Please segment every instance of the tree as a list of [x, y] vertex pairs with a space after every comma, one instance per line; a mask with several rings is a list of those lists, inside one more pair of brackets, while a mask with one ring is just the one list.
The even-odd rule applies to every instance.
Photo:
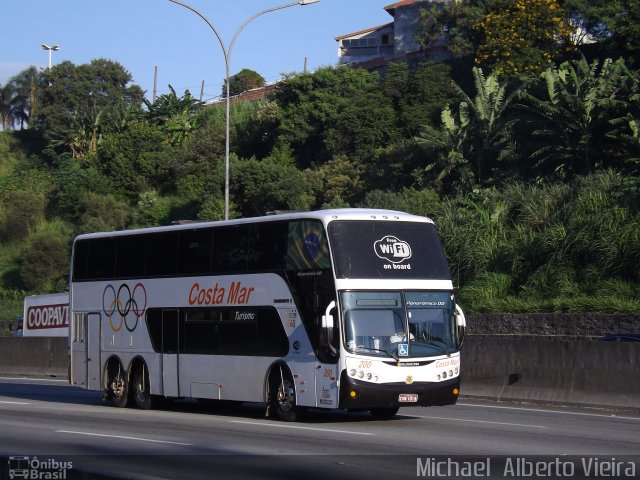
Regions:
[[635, 56], [635, 62], [640, 61], [638, 57], [640, 53], [640, 3], [636, 0], [620, 0], [621, 10], [617, 15], [613, 16], [611, 29], [614, 31], [613, 39], [615, 44], [620, 46]]
[[[200, 204], [206, 199], [224, 199], [224, 149], [225, 143], [224, 110], [216, 107], [211, 107], [203, 111], [202, 126], [188, 138], [182, 148], [176, 149], [168, 161], [168, 181], [164, 191], [177, 196], [185, 201], [195, 202]], [[236, 155], [232, 152], [231, 159]]]
[[80, 216], [79, 228], [81, 232], [109, 231], [114, 230], [121, 230], [129, 225], [130, 210], [126, 202], [109, 194], [101, 194], [88, 191], [85, 193], [79, 206]]
[[145, 123], [136, 123], [131, 125], [127, 131], [106, 135], [98, 151], [99, 170], [110, 179], [113, 185], [122, 193], [136, 199], [141, 192], [146, 190], [150, 187], [159, 188], [168, 179], [169, 157], [169, 150], [164, 146], [165, 135], [160, 127]]
[[[264, 87], [266, 83], [264, 78], [258, 73], [252, 70], [245, 68], [236, 74], [229, 77], [230, 89], [230, 96], [236, 96], [246, 91], [262, 87]], [[226, 84], [224, 81], [222, 89], [222, 96], [226, 97], [227, 93]]]
[[137, 85], [129, 85], [132, 76], [118, 63], [102, 59], [98, 59], [88, 64], [77, 66], [67, 61], [56, 65], [42, 74], [37, 92], [37, 118], [34, 125], [44, 136], [51, 146], [59, 152], [67, 151], [77, 157], [96, 150], [98, 142], [105, 133], [109, 133], [114, 124], [110, 120], [112, 106], [123, 103], [140, 107], [144, 93]]
[[[319, 165], [327, 161], [337, 154], [352, 154], [360, 160], [369, 155], [373, 149], [384, 146], [398, 138], [392, 99], [382, 94], [379, 75], [357, 68], [344, 66], [336, 68], [322, 68], [311, 74], [303, 74], [280, 82], [276, 88], [275, 99], [281, 108], [277, 142], [291, 144], [296, 155], [298, 166], [303, 169], [313, 165]], [[366, 144], [357, 138], [360, 133], [367, 136]]]
[[3, 236], [11, 241], [26, 239], [44, 217], [50, 193], [52, 189], [52, 183], [49, 172], [42, 168], [34, 158], [28, 159], [18, 157], [19, 159], [13, 167], [9, 166], [9, 174], [0, 178], [0, 202], [4, 207], [5, 213], [4, 224], [1, 229]]
[[40, 221], [44, 219], [45, 209], [47, 200], [43, 192], [35, 192], [27, 190], [16, 190], [12, 194], [5, 202], [4, 206], [5, 210], [5, 214], [4, 225], [2, 226], [3, 236], [10, 240], [22, 240], [27, 237]]
[[569, 14], [572, 25], [579, 36], [578, 40], [596, 41], [601, 44], [612, 54], [626, 56], [624, 52], [637, 56], [640, 52], [640, 4], [635, 0], [565, 0], [565, 6]]
[[60, 291], [67, 287], [72, 237], [72, 230], [68, 224], [58, 220], [40, 223], [36, 231], [29, 240], [24, 252], [21, 257], [21, 264], [19, 273], [23, 283], [30, 291]]
[[307, 210], [311, 207], [313, 198], [310, 194], [310, 189], [304, 174], [295, 167], [292, 161], [284, 162], [276, 158], [270, 157], [260, 161], [255, 159], [243, 160], [237, 160], [232, 163], [231, 176], [234, 180], [231, 186], [231, 190], [237, 210], [244, 216], [260, 216], [275, 210]]
[[458, 0], [445, 3], [443, 7], [438, 6], [427, 9], [422, 9], [419, 20], [419, 24], [416, 34], [416, 39], [423, 49], [429, 48], [442, 34], [446, 35], [447, 47], [454, 57], [462, 57], [474, 55], [483, 38], [483, 33], [479, 25], [487, 13], [492, 0]]
[[418, 190], [411, 188], [403, 188], [400, 192], [396, 192], [376, 190], [368, 191], [360, 205], [365, 208], [379, 208], [396, 210], [426, 216], [431, 216], [438, 211], [441, 200], [433, 190]]
[[54, 175], [54, 186], [50, 200], [50, 212], [66, 221], [78, 224], [83, 213], [82, 207], [85, 195], [89, 192], [96, 195], [105, 195], [114, 191], [114, 186], [109, 178], [98, 170], [97, 166], [82, 165], [77, 159], [67, 158], [60, 161]]
[[407, 88], [403, 93], [399, 108], [399, 120], [405, 134], [410, 138], [418, 134], [423, 125], [436, 125], [440, 117], [440, 113], [446, 105], [455, 101], [458, 93], [451, 83], [451, 68], [444, 63], [424, 62], [417, 67], [414, 71], [410, 73]]
[[360, 198], [365, 186], [362, 177], [363, 166], [358, 163], [353, 161], [343, 155], [338, 155], [333, 158], [314, 171], [314, 175], [318, 178], [322, 185], [321, 196], [322, 208], [346, 207], [351, 206], [354, 202]]
[[476, 52], [476, 63], [485, 66], [498, 73], [518, 75], [535, 75], [545, 70], [553, 60], [560, 58], [573, 48], [571, 41], [571, 31], [566, 12], [556, 0], [495, 0], [485, 18], [479, 25], [484, 37]]
[[594, 40], [600, 42], [605, 41], [612, 35], [608, 25], [619, 8], [620, 2], [612, 2], [608, 0], [564, 0], [564, 6], [568, 14], [570, 23], [574, 30], [575, 45], [579, 45]]

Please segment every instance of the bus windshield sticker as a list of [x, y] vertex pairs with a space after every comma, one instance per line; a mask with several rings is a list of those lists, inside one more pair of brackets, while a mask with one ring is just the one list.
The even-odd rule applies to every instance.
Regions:
[[374, 243], [374, 249], [376, 254], [379, 258], [387, 260], [392, 263], [397, 264], [411, 258], [412, 254], [411, 248], [408, 242], [401, 240], [394, 236], [388, 235]]
[[400, 356], [405, 357], [409, 355], [408, 344], [404, 343], [400, 343], [402, 344], [398, 344], [398, 356]]

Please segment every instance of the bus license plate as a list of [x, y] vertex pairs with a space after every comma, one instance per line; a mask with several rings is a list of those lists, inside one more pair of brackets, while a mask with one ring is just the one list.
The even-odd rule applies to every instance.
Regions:
[[400, 394], [399, 397], [398, 401], [400, 402], [407, 403], [414, 403], [418, 401], [418, 395], [416, 394]]

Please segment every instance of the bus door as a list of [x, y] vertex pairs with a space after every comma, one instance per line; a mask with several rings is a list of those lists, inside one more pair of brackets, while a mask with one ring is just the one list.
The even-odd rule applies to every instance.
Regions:
[[87, 347], [86, 365], [87, 375], [87, 384], [89, 389], [98, 390], [102, 390], [101, 379], [102, 377], [101, 372], [102, 368], [101, 355], [101, 313], [89, 313], [86, 317]]
[[339, 338], [338, 331], [338, 319], [334, 292], [325, 292], [319, 291], [315, 299], [316, 311], [320, 314], [316, 317], [319, 321], [318, 341], [315, 370], [316, 401], [318, 407], [327, 408], [338, 408], [338, 392], [337, 383], [339, 374], [338, 367]]
[[169, 397], [180, 397], [179, 380], [179, 310], [162, 310], [162, 365], [163, 395]]
[[75, 385], [82, 386], [86, 389], [87, 383], [87, 353], [86, 334], [87, 314], [83, 312], [73, 312], [71, 328], [71, 375], [70, 384]]

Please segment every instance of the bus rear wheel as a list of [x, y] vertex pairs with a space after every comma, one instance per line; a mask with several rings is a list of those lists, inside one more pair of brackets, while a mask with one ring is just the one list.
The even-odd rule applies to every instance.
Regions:
[[387, 419], [391, 418], [395, 416], [399, 410], [399, 407], [389, 407], [387, 408], [374, 408], [369, 410], [372, 415], [377, 418], [382, 419]]
[[141, 409], [146, 410], [153, 408], [153, 397], [150, 393], [150, 389], [148, 369], [143, 363], [136, 370], [134, 374], [133, 385], [133, 396], [136, 406]]
[[107, 393], [109, 398], [115, 406], [122, 408], [126, 407], [128, 402], [129, 392], [127, 374], [124, 369], [119, 361], [113, 364], [109, 367], [108, 376]]

